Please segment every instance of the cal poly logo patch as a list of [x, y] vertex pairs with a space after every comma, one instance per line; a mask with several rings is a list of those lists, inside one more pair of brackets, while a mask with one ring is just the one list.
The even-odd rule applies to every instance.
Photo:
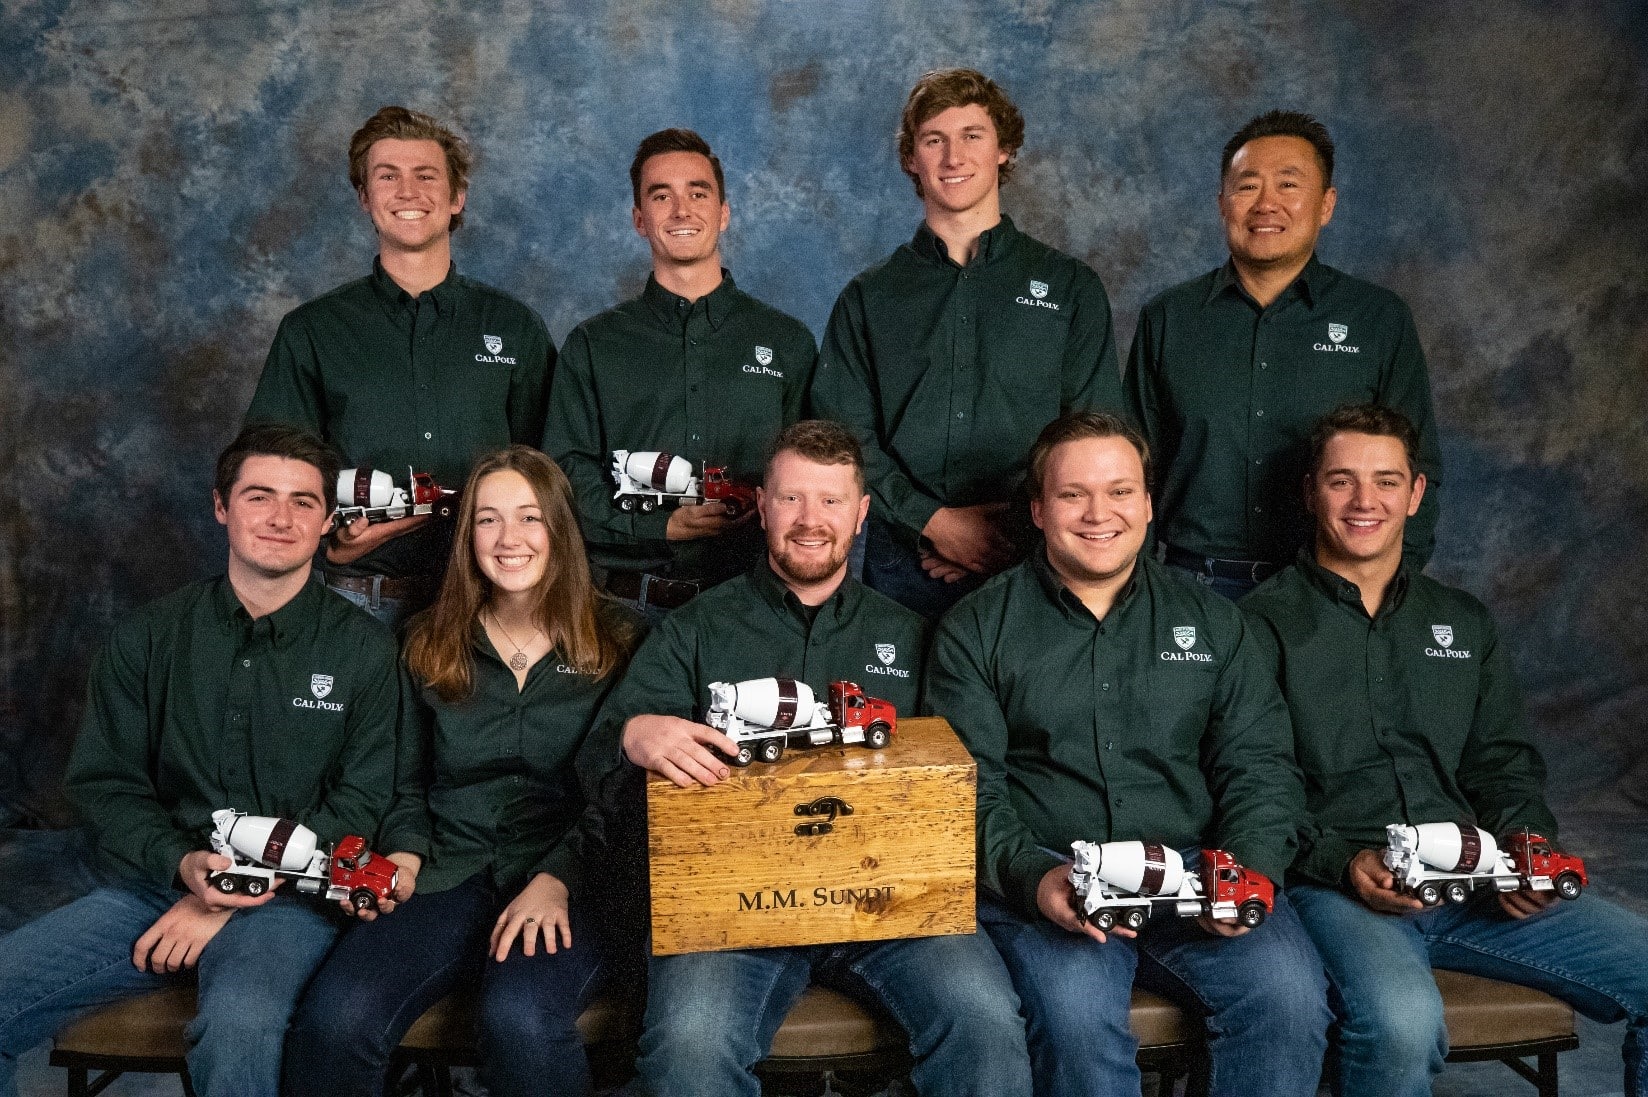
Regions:
[[1438, 644], [1446, 648], [1452, 646], [1454, 637], [1452, 625], [1431, 625], [1432, 633]]
[[1195, 626], [1179, 626], [1172, 629], [1174, 641], [1180, 649], [1187, 651], [1194, 647], [1196, 636]]
[[333, 688], [334, 680], [332, 675], [316, 673], [311, 676], [310, 686], [311, 692], [316, 699], [323, 699], [329, 695]]
[[487, 333], [483, 337], [483, 342], [489, 354], [498, 355], [504, 346], [501, 337]]
[[758, 345], [754, 349], [754, 356], [757, 363], [763, 366], [770, 365], [774, 357], [772, 349], [767, 347]]
[[1329, 323], [1327, 327], [1330, 340], [1335, 343], [1342, 343], [1348, 337], [1348, 328], [1346, 325], [1337, 323]]
[[875, 652], [883, 665], [891, 665], [896, 658], [896, 649], [895, 645], [888, 643], [879, 643], [875, 645]]
[[1029, 284], [1031, 295], [1037, 299], [1042, 299], [1046, 297], [1049, 291], [1049, 287], [1047, 283], [1036, 280], [1031, 280]]

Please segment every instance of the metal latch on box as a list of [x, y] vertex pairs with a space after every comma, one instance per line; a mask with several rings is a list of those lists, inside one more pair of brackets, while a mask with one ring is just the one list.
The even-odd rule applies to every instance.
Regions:
[[833, 822], [839, 816], [851, 815], [853, 810], [852, 806], [837, 796], [825, 796], [808, 803], [802, 803], [795, 806], [795, 814], [799, 816], [825, 816], [822, 821], [796, 824], [795, 833], [799, 836], [806, 837], [827, 834], [833, 831]]

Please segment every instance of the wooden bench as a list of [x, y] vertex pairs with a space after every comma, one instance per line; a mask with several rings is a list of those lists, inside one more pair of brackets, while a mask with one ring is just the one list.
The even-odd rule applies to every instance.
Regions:
[[[811, 987], [779, 1029], [769, 1058], [757, 1068], [766, 1094], [793, 1096], [822, 1093], [826, 1079], [841, 1097], [859, 1097], [883, 1090], [894, 1079], [907, 1079], [910, 1063], [902, 1032], [890, 1021], [832, 991]], [[1536, 1087], [1539, 1097], [1558, 1097], [1557, 1054], [1578, 1047], [1572, 1009], [1536, 990], [1438, 970], [1450, 1040], [1449, 1062], [1501, 1060]], [[56, 1038], [49, 1062], [68, 1071], [68, 1097], [93, 1097], [124, 1072], [179, 1073], [184, 1094], [193, 1096], [185, 1073], [183, 1029], [195, 1010], [194, 988], [180, 986], [105, 1007], [66, 1027]], [[416, 1067], [425, 1097], [450, 1097], [450, 1068], [475, 1064], [473, 1010], [459, 995], [440, 1002], [414, 1024], [400, 1046], [405, 1062]], [[1200, 1026], [1170, 1003], [1146, 991], [1134, 991], [1131, 1024], [1140, 1041], [1139, 1063], [1144, 1072], [1162, 1074], [1167, 1083], [1189, 1074], [1193, 1094], [1206, 1066]], [[588, 1009], [578, 1022], [599, 1080], [613, 1083], [627, 1074], [633, 1057], [635, 1019], [605, 1000]]]

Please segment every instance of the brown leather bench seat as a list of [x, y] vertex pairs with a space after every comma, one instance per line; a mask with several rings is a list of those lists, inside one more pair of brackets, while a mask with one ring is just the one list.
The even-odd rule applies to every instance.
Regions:
[[[843, 1097], [872, 1093], [909, 1071], [903, 1035], [893, 1022], [831, 990], [814, 986], [805, 994], [776, 1035], [770, 1057], [758, 1070], [768, 1091], [775, 1094], [817, 1092], [826, 1073]], [[1503, 1059], [1534, 1085], [1541, 1097], [1556, 1097], [1556, 1054], [1577, 1046], [1572, 1008], [1538, 991], [1440, 970], [1435, 977], [1443, 993], [1453, 1061]], [[69, 1069], [69, 1097], [89, 1097], [102, 1081], [91, 1073], [183, 1072], [183, 1028], [196, 1007], [193, 987], [177, 987], [105, 1007], [65, 1028], [55, 1039], [51, 1063]], [[440, 1002], [414, 1024], [401, 1044], [404, 1057], [418, 1068], [426, 1095], [450, 1094], [449, 1067], [474, 1063], [473, 1009], [461, 995]], [[1140, 1067], [1173, 1078], [1196, 1073], [1203, 1056], [1199, 1025], [1169, 1002], [1146, 991], [1134, 991], [1131, 1024], [1140, 1041]], [[578, 1023], [600, 1077], [621, 1078], [632, 1058], [636, 1018], [613, 1001], [601, 1001], [587, 1010]], [[1532, 1056], [1537, 1065], [1530, 1067], [1520, 1059]]]

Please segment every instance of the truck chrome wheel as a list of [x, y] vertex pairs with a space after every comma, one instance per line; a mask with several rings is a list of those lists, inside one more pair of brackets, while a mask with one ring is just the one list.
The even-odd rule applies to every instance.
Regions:
[[1092, 920], [1093, 924], [1102, 931], [1108, 931], [1114, 927], [1115, 923], [1115, 917], [1113, 912], [1109, 910], [1101, 910], [1092, 916]]
[[1136, 930], [1140, 929], [1146, 922], [1147, 918], [1145, 911], [1137, 908], [1128, 910], [1123, 918], [1126, 926], [1131, 929]]
[[233, 894], [237, 891], [238, 885], [236, 878], [228, 874], [219, 874], [212, 882], [215, 887], [221, 892], [225, 894]]
[[740, 767], [747, 767], [752, 764], [754, 757], [752, 750], [747, 746], [741, 746], [736, 755], [730, 759], [731, 764]]
[[1256, 901], [1249, 901], [1240, 908], [1238, 914], [1238, 924], [1251, 929], [1260, 925], [1265, 921], [1266, 913], [1263, 903]]
[[1460, 904], [1465, 902], [1469, 893], [1463, 882], [1455, 881], [1449, 883], [1445, 889], [1447, 901], [1452, 904]]
[[758, 749], [760, 759], [764, 762], [770, 763], [777, 762], [783, 753], [783, 744], [781, 740], [774, 738], [762, 742]]
[[645, 498], [640, 501], [640, 509], [642, 513], [650, 513], [656, 509], [657, 505], [657, 501], [651, 498]]
[[1421, 884], [1417, 890], [1417, 896], [1424, 906], [1430, 907], [1438, 905], [1441, 900], [1441, 892], [1436, 883], [1427, 881]]
[[620, 498], [618, 502], [619, 509], [624, 512], [633, 512], [636, 507], [636, 500], [633, 496], [625, 495]]
[[868, 728], [865, 743], [872, 749], [882, 749], [886, 747], [890, 740], [889, 728], [885, 723], [878, 721]]
[[1582, 886], [1577, 875], [1570, 872], [1565, 872], [1558, 876], [1554, 883], [1555, 889], [1560, 897], [1566, 900], [1573, 900], [1579, 897], [1582, 890]]
[[266, 881], [260, 878], [248, 878], [245, 883], [245, 889], [248, 895], [254, 897], [262, 895], [266, 889]]
[[369, 890], [365, 888], [358, 888], [351, 893], [350, 900], [352, 906], [358, 912], [369, 910], [375, 910], [377, 906], [376, 896]]

